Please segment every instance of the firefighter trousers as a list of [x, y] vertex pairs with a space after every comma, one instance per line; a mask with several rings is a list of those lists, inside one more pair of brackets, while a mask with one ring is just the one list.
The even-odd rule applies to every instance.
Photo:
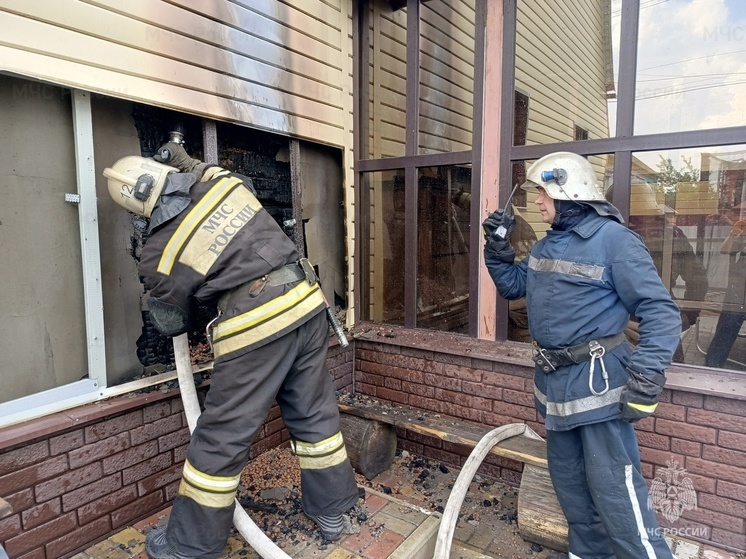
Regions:
[[569, 525], [569, 555], [571, 559], [674, 559], [670, 549], [661, 534], [654, 511], [650, 503], [648, 487], [640, 469], [639, 449], [633, 425], [620, 419], [582, 426], [566, 431], [547, 431], [547, 451], [549, 471], [553, 486]]
[[280, 338], [236, 358], [216, 363], [202, 413], [191, 438], [178, 495], [174, 502], [167, 529], [167, 539], [182, 555], [207, 559], [220, 557], [230, 531], [240, 473], [248, 462], [251, 444], [274, 402], [277, 401], [301, 466], [301, 489], [304, 512], [311, 515], [344, 513], [358, 501], [357, 485], [341, 436], [338, 406], [333, 385], [326, 366], [329, 328], [323, 311], [299, 327]]

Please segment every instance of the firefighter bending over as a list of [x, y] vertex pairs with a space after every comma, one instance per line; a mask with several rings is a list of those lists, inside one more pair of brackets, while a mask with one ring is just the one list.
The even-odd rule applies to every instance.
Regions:
[[[553, 486], [569, 526], [569, 557], [577, 559], [672, 559], [672, 554], [660, 531], [641, 470], [639, 450], [632, 423], [653, 414], [665, 382], [665, 373], [678, 343], [681, 326], [679, 310], [660, 279], [650, 255], [640, 237], [622, 225], [623, 220], [617, 209], [606, 201], [591, 164], [578, 154], [559, 152], [542, 157], [529, 168], [523, 188], [537, 193], [536, 202], [543, 222], [552, 227], [532, 248], [529, 257], [517, 264], [509, 238], [515, 223], [513, 216], [499, 209], [482, 223], [486, 240], [484, 251], [486, 266], [501, 296], [509, 300], [527, 297], [528, 327], [535, 344], [535, 405], [546, 421], [548, 466]], [[639, 342], [633, 351], [623, 335], [631, 314], [639, 320]]]
[[355, 530], [347, 513], [358, 501], [358, 489], [341, 433], [338, 407], [326, 360], [329, 330], [322, 291], [307, 261], [300, 260], [294, 244], [258, 201], [250, 178], [190, 158], [180, 144], [171, 142], [161, 147], [154, 159], [132, 156], [123, 158], [104, 171], [112, 198], [127, 210], [150, 219], [148, 239], [142, 251], [139, 271], [150, 294], [148, 305], [152, 321], [161, 334], [175, 336], [188, 331], [191, 300], [218, 301], [218, 316], [212, 325], [211, 339], [214, 353], [212, 379], [201, 416], [192, 435], [179, 488], [167, 528], [149, 532], [145, 548], [152, 559], [220, 558], [231, 528], [236, 493], [242, 470], [248, 462], [251, 443], [276, 399], [301, 467], [302, 508], [317, 523], [324, 538], [331, 541]]

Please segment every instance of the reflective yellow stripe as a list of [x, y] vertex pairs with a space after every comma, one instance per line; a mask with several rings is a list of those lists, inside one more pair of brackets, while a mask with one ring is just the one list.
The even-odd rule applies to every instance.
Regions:
[[167, 243], [158, 265], [157, 271], [169, 276], [177, 260], [202, 274], [206, 274], [228, 243], [254, 216], [262, 207], [254, 195], [236, 178], [224, 178], [217, 182], [192, 210], [186, 216]]
[[240, 480], [240, 473], [235, 476], [212, 476], [198, 470], [187, 460], [184, 465], [182, 477], [178, 492], [204, 506], [218, 508], [230, 506], [234, 499]]
[[182, 479], [178, 490], [178, 494], [189, 498], [203, 506], [211, 508], [224, 508], [230, 506], [233, 502], [235, 498], [235, 492], [227, 493], [213, 493], [200, 490], [188, 484]]
[[236, 490], [240, 481], [240, 474], [233, 476], [213, 476], [202, 472], [198, 470], [186, 459], [183, 470], [183, 477], [192, 485], [213, 492], [223, 492], [227, 491], [231, 492]]
[[308, 470], [321, 469], [332, 467], [344, 462], [347, 458], [346, 448], [344, 447], [332, 454], [321, 457], [309, 457], [299, 456], [298, 459], [300, 468]]
[[217, 325], [213, 330], [213, 350], [216, 358], [234, 351], [251, 346], [264, 339], [291, 326], [303, 318], [324, 305], [324, 299], [318, 283], [310, 286], [307, 282], [303, 282], [285, 294], [257, 308], [227, 320]]
[[300, 441], [293, 441], [293, 451], [296, 455], [311, 456], [317, 456], [329, 454], [337, 450], [345, 444], [341, 432], [338, 433], [326, 439], [316, 443], [311, 443]]
[[292, 441], [292, 450], [298, 457], [301, 469], [322, 469], [338, 465], [347, 459], [347, 455], [342, 434], [338, 433], [326, 439], [316, 443], [311, 443], [300, 441]]
[[204, 182], [223, 176], [230, 174], [230, 171], [223, 169], [219, 167], [209, 167], [203, 174], [200, 181]]
[[646, 413], [653, 413], [657, 407], [658, 403], [649, 405], [632, 403], [627, 403], [628, 406], [639, 411]]

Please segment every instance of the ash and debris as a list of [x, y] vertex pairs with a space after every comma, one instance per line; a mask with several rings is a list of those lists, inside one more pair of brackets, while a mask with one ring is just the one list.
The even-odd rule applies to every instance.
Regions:
[[[271, 449], [252, 460], [242, 472], [238, 495], [238, 500], [256, 524], [281, 549], [292, 549], [302, 542], [325, 550], [331, 544], [322, 539], [312, 521], [302, 513], [300, 487], [300, 472], [297, 462], [288, 447]], [[493, 557], [530, 557], [537, 559], [544, 556], [542, 547], [522, 541], [518, 532], [517, 521], [517, 489], [500, 481], [477, 475], [472, 482], [462, 504], [456, 531], [456, 539], [475, 532], [481, 524], [488, 531], [492, 540], [486, 548]], [[423, 509], [442, 513], [459, 472], [444, 464], [399, 449], [390, 469], [369, 481], [357, 473], [356, 478], [359, 487], [372, 489]], [[370, 517], [362, 499], [351, 513], [352, 522], [365, 526], [373, 535], [385, 527], [376, 524]]]
[[439, 426], [443, 427], [463, 425], [464, 421], [455, 419], [436, 413], [373, 398], [363, 394], [354, 394], [347, 392], [338, 392], [337, 399], [339, 404], [350, 406], [360, 410], [368, 410], [373, 412], [391, 417], [393, 423], [398, 418], [409, 421], [417, 420], [421, 422], [436, 421]]

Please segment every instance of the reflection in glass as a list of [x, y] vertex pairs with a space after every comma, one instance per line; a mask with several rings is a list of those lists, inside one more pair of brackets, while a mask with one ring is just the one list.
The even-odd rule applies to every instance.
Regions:
[[744, 295], [746, 291], [746, 236], [742, 235], [741, 220], [746, 220], [746, 152], [743, 145], [711, 149], [706, 148], [659, 152], [639, 152], [633, 156], [629, 226], [644, 238], [664, 283], [670, 290], [681, 310], [684, 335], [674, 361], [690, 364], [746, 370], [746, 340], [740, 332], [744, 317]]
[[470, 150], [472, 145], [473, 115], [475, 25], [475, 0], [431, 0], [421, 4], [420, 39], [420, 84], [419, 153], [438, 153]]
[[369, 237], [370, 241], [363, 249], [364, 266], [367, 266], [367, 281], [360, 282], [366, 291], [362, 300], [368, 300], [361, 310], [361, 319], [404, 325], [404, 265], [405, 261], [404, 244], [405, 201], [404, 174], [403, 170], [368, 173], [363, 175], [362, 188], [367, 189], [370, 202], [370, 215], [368, 235], [363, 234], [363, 238]]
[[469, 273], [469, 239], [470, 231], [469, 220], [471, 196], [471, 168], [459, 166], [423, 168], [419, 170], [418, 215], [418, 231], [417, 326], [445, 331], [468, 333]]
[[[526, 145], [611, 137], [607, 101], [616, 97], [615, 73], [617, 51], [612, 46], [611, 3], [606, 0], [578, 0], [571, 2], [544, 2], [537, 0], [518, 0], [516, 43], [515, 88], [530, 99]], [[558, 40], [558, 33], [563, 37], [571, 37], [573, 40]], [[619, 36], [618, 24], [613, 33], [615, 37]]]
[[[746, 4], [741, 0], [725, 0], [714, 2], [685, 0], [676, 2], [641, 2], [636, 85], [635, 134], [661, 133], [705, 129], [743, 125], [746, 118], [746, 63], [743, 55], [746, 44]], [[620, 7], [614, 9], [618, 19]]]
[[368, 124], [368, 134], [361, 137], [363, 144], [360, 159], [402, 156], [405, 154], [406, 110], [406, 37], [407, 18], [406, 8], [394, 10], [388, 1], [371, 1], [366, 6], [369, 11], [370, 24], [367, 68], [362, 68], [363, 77], [369, 83], [368, 88], [362, 91], [368, 96], [361, 104], [363, 115]]

